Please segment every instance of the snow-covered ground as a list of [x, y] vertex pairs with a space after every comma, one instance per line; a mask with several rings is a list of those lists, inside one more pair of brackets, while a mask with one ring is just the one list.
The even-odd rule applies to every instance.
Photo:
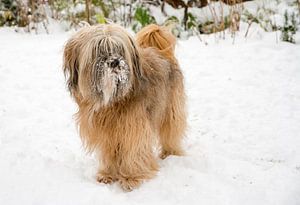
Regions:
[[[251, 31], [249, 38], [245, 40], [242, 33], [236, 39], [234, 45], [229, 37], [225, 40], [216, 40], [214, 35], [203, 38], [209, 45], [202, 43], [195, 37], [178, 43], [177, 55], [185, 75], [189, 110], [189, 130], [185, 139], [185, 148], [187, 155], [183, 157], [170, 157], [159, 162], [161, 167], [156, 178], [145, 183], [138, 189], [128, 193], [122, 191], [117, 184], [107, 185], [97, 183], [95, 179], [97, 163], [93, 156], [86, 155], [82, 147], [72, 116], [77, 110], [65, 88], [65, 82], [61, 68], [63, 44], [70, 35], [66, 33], [46, 35], [17, 34], [3, 27], [0, 31], [0, 205], [34, 204], [39, 205], [86, 205], [99, 204], [103, 205], [114, 204], [131, 205], [135, 204], [186, 205], [248, 205], [300, 205], [300, 44], [276, 43], [276, 34]], [[299, 43], [300, 36], [296, 38]]]

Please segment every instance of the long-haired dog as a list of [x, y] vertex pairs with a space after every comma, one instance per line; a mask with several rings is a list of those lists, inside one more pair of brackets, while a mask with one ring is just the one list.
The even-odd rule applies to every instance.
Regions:
[[135, 41], [122, 27], [114, 24], [84, 27], [68, 40], [65, 46], [63, 67], [69, 90], [79, 107], [76, 117], [79, 128], [81, 138], [87, 150], [96, 153], [99, 158], [101, 166], [97, 175], [97, 181], [105, 183], [111, 183], [118, 180], [122, 188], [129, 191], [138, 186], [145, 180], [152, 178], [158, 170], [158, 165], [154, 148], [160, 141], [160, 157], [164, 158], [170, 155], [179, 155], [183, 154], [181, 143], [186, 127], [185, 97], [182, 72], [174, 55], [175, 44], [176, 38], [164, 28], [154, 25], [147, 26], [139, 32]]

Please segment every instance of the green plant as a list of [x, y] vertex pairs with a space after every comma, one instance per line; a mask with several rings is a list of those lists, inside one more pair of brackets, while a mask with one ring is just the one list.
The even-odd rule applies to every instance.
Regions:
[[134, 23], [132, 29], [136, 32], [145, 26], [156, 22], [155, 18], [151, 15], [148, 9], [141, 7], [137, 7], [135, 11], [134, 18], [134, 19], [136, 22]]
[[179, 37], [180, 37], [182, 32], [184, 31], [183, 27], [181, 27], [179, 19], [175, 16], [172, 16], [168, 17], [165, 21], [163, 25], [170, 28], [172, 33], [173, 33], [174, 36]]
[[108, 17], [109, 15], [109, 11], [110, 13], [108, 5], [106, 5], [106, 3], [102, 0], [92, 0], [92, 4], [95, 6], [100, 7], [103, 14], [101, 15], [104, 17]]
[[263, 6], [262, 8], [258, 8], [257, 15], [258, 23], [262, 29], [263, 29], [267, 32], [275, 31], [279, 29], [278, 28], [277, 25], [273, 24], [271, 17], [275, 15], [276, 13], [275, 11], [269, 8], [267, 8]]
[[248, 24], [247, 29], [245, 35], [245, 37], [247, 37], [249, 30], [252, 24], [255, 23], [259, 24], [259, 19], [247, 10], [245, 10], [245, 11], [242, 15], [242, 21], [246, 22]]
[[103, 14], [96, 14], [96, 17], [95, 15], [97, 23], [101, 24], [105, 24], [106, 22], [106, 20]]
[[[267, 8], [265, 5], [261, 7], [258, 7], [255, 13], [251, 13], [246, 9], [243, 11], [241, 20], [249, 25], [248, 26], [245, 36], [246, 37], [251, 26], [254, 23], [258, 24], [263, 30], [267, 32], [271, 32], [279, 30], [279, 26], [276, 23], [274, 15], [278, 14], [278, 9], [271, 8]], [[276, 3], [279, 4], [279, 2]]]
[[242, 15], [242, 20], [247, 23], [253, 22], [251, 23], [257, 23], [258, 25], [259, 21], [258, 17], [254, 15], [247, 10], [245, 10]]
[[0, 6], [1, 4], [0, 13], [0, 26], [6, 25], [8, 26], [12, 26], [17, 24], [17, 5], [17, 1], [11, 0], [0, 0]]
[[187, 15], [188, 19], [187, 20], [187, 27], [188, 29], [192, 29], [196, 27], [197, 27], [198, 23], [197, 24], [197, 19], [193, 14], [189, 12]]
[[290, 16], [287, 11], [287, 9], [284, 14], [284, 25], [280, 28], [281, 32], [281, 40], [286, 42], [295, 43], [294, 35], [296, 34], [297, 28], [297, 23], [294, 11]]
[[9, 9], [10, 9], [14, 6], [14, 2], [16, 1], [12, 0], [1, 0], [1, 4], [2, 4], [4, 8]]
[[54, 2], [53, 0], [53, 5], [52, 5], [55, 10], [57, 11], [61, 11], [67, 8], [70, 2], [69, 2], [65, 0], [55, 0]]

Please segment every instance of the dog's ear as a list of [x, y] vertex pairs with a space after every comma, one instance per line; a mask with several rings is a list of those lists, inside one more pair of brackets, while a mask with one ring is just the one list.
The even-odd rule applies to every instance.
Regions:
[[77, 40], [76, 36], [75, 36], [68, 40], [64, 48], [63, 61], [63, 69], [65, 76], [67, 79], [67, 85], [71, 95], [74, 95], [78, 90], [78, 82], [79, 64], [78, 60], [79, 52], [79, 48], [80, 44]]

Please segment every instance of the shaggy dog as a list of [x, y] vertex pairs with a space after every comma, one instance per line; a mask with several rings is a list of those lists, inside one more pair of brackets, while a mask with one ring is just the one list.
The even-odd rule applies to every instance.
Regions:
[[175, 37], [164, 28], [154, 25], [147, 26], [139, 32], [135, 41], [122, 27], [114, 24], [105, 25], [89, 26], [82, 29], [69, 39], [65, 46], [63, 67], [69, 90], [79, 107], [76, 117], [81, 137], [86, 149], [97, 154], [101, 166], [97, 175], [97, 181], [105, 183], [111, 183], [118, 180], [123, 190], [131, 190], [139, 186], [144, 180], [152, 178], [158, 170], [158, 165], [154, 149], [156, 145], [160, 144], [160, 157], [164, 158], [170, 155], [183, 155], [181, 143], [186, 127], [185, 97], [182, 72], [174, 55], [175, 43]]

